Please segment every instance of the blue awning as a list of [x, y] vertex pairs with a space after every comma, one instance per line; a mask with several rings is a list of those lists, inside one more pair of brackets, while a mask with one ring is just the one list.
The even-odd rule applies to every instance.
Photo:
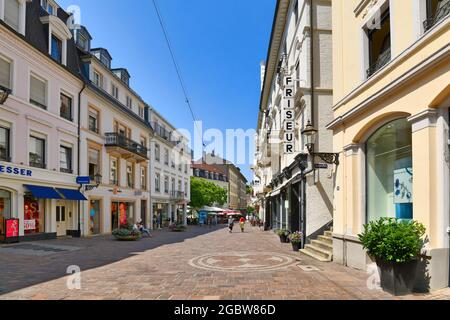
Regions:
[[35, 198], [42, 199], [63, 199], [59, 193], [53, 188], [49, 187], [37, 186], [29, 185], [25, 185], [25, 186], [32, 194]]
[[79, 191], [78, 190], [66, 189], [57, 188], [56, 190], [63, 195], [66, 200], [74, 200], [87, 201], [88, 199]]

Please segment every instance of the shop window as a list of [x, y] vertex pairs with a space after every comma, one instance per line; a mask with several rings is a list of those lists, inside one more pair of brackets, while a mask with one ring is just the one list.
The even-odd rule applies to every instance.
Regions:
[[89, 231], [90, 235], [94, 235], [99, 234], [101, 233], [100, 224], [100, 201], [98, 200], [93, 200], [91, 201], [90, 201], [89, 222]]
[[73, 173], [72, 162], [72, 148], [71, 148], [64, 146], [60, 146], [60, 171], [64, 173], [69, 173], [69, 174]]
[[29, 160], [29, 164], [31, 167], [42, 168], [42, 169], [46, 168], [45, 147], [45, 140], [43, 139], [32, 136], [30, 136], [30, 143]]
[[390, 26], [391, 28], [390, 19], [390, 12], [388, 7], [384, 12], [381, 17], [380, 28], [375, 27], [367, 31], [368, 33], [369, 67], [367, 71], [367, 76], [368, 78], [378, 71], [380, 69], [390, 62], [391, 58], [391, 47]]
[[71, 121], [73, 121], [72, 114], [73, 106], [73, 102], [72, 98], [62, 93], [60, 95], [60, 116], [65, 119]]
[[89, 153], [88, 158], [89, 164], [88, 168], [89, 172], [89, 175], [92, 181], [95, 181], [95, 175], [100, 174], [100, 153], [98, 150], [94, 149], [89, 149]]
[[1, 218], [5, 219], [8, 219], [12, 217], [11, 212], [11, 193], [7, 191], [3, 190], [0, 189], [0, 220]]
[[134, 222], [134, 208], [133, 204], [124, 202], [113, 202], [111, 205], [111, 229], [113, 230], [127, 224], [133, 224]]
[[40, 233], [45, 233], [45, 199], [36, 199], [32, 197], [26, 196], [24, 198], [24, 231], [25, 235]]
[[406, 119], [399, 119], [384, 125], [369, 138], [366, 144], [367, 172], [367, 220], [370, 221], [376, 220], [382, 217], [389, 217], [403, 219], [413, 219], [413, 189], [412, 140], [412, 133], [411, 126]]
[[0, 127], [0, 161], [4, 161], [7, 162], [11, 161], [10, 146], [10, 129], [2, 127]]

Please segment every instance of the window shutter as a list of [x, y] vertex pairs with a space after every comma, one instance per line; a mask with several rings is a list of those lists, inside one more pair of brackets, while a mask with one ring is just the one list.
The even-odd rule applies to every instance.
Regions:
[[42, 81], [35, 78], [35, 77], [31, 76], [30, 87], [30, 100], [38, 103], [43, 106], [46, 106], [46, 83]]
[[0, 58], [0, 85], [1, 85], [10, 89], [11, 89], [11, 64], [5, 60], [4, 60]]
[[4, 18], [6, 23], [17, 31], [19, 30], [19, 11], [20, 13], [19, 6], [19, 2], [16, 0], [5, 0], [5, 16]]

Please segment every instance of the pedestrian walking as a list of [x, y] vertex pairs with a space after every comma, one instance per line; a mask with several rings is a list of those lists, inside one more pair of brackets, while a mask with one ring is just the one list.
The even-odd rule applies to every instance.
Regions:
[[231, 233], [233, 232], [234, 222], [233, 216], [232, 218], [231, 215], [228, 219], [228, 225], [230, 234]]
[[244, 232], [245, 225], [245, 221], [246, 221], [244, 217], [241, 217], [239, 221], [241, 230], [241, 232]]

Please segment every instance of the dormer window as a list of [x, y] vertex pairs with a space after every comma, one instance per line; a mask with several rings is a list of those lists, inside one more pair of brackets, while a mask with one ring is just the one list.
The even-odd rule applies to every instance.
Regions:
[[41, 6], [45, 11], [51, 15], [57, 15], [57, 7], [55, 4], [48, 0], [41, 0]]
[[92, 37], [84, 26], [81, 26], [81, 27], [75, 30], [74, 31], [75, 38], [75, 42], [78, 47], [79, 48], [85, 52], [90, 52], [91, 47], [90, 42], [91, 44]]
[[122, 68], [118, 69], [116, 69], [110, 70], [119, 78], [128, 86], [129, 86], [129, 83], [130, 75], [126, 69]]
[[92, 49], [91, 52], [106, 68], [110, 69], [111, 67], [111, 62], [112, 58], [108, 51], [106, 49], [100, 48], [96, 48], [98, 49]]
[[51, 55], [53, 59], [60, 63], [62, 63], [62, 41], [54, 35], [52, 35], [51, 43], [52, 41], [51, 48]]

